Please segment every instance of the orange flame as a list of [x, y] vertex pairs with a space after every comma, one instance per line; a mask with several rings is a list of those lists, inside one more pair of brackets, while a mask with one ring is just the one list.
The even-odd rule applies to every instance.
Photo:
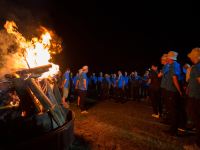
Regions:
[[[10, 34], [12, 34], [16, 37], [16, 41], [21, 49], [21, 53], [23, 54], [24, 58], [23, 57], [18, 61], [25, 62], [24, 59], [25, 59], [27, 64], [23, 64], [26, 68], [31, 67], [29, 68], [41, 66], [43, 65], [52, 64], [52, 68], [49, 69], [49, 71], [42, 74], [41, 78], [45, 78], [49, 76], [53, 76], [58, 73], [59, 69], [59, 66], [50, 62], [51, 57], [50, 53], [51, 51], [50, 50], [51, 46], [53, 47], [51, 43], [52, 38], [50, 33], [47, 29], [43, 28], [44, 32], [41, 36], [40, 38], [35, 37], [33, 38], [29, 41], [20, 33], [18, 32], [18, 28], [15, 22], [11, 21], [6, 21], [5, 25], [4, 26], [7, 31]], [[60, 47], [62, 46], [60, 45], [59, 45]]]

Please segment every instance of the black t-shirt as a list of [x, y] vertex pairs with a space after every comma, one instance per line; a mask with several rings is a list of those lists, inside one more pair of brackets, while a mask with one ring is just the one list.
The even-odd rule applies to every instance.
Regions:
[[150, 88], [155, 89], [159, 89], [160, 87], [161, 82], [159, 78], [158, 77], [158, 72], [152, 70], [150, 73], [149, 79], [150, 78], [151, 79]]

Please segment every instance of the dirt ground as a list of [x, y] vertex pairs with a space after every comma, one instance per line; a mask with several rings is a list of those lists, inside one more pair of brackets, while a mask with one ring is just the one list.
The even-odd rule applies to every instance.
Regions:
[[89, 114], [85, 115], [80, 114], [80, 111], [77, 107], [75, 103], [71, 104], [71, 108], [75, 113], [76, 118], [75, 121], [75, 131], [76, 139], [71, 149], [82, 150], [145, 150], [182, 150], [184, 145], [191, 141], [191, 137], [175, 137], [167, 135], [163, 131], [168, 129], [168, 126], [163, 124], [157, 119], [151, 118], [152, 110], [150, 105], [143, 102], [139, 102], [129, 101], [123, 104], [119, 103], [115, 103], [114, 100], [107, 100], [96, 103], [88, 110]]

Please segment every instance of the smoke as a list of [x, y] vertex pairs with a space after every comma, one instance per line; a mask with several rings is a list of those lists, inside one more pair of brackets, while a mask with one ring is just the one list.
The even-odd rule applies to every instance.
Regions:
[[25, 60], [22, 59], [23, 57], [22, 53], [21, 53], [17, 43], [16, 44], [16, 39], [13, 35], [9, 34], [4, 30], [0, 30], [0, 78], [3, 78], [4, 75], [7, 74], [15, 72], [17, 70], [19, 70], [26, 67], [24, 64], [25, 64]]

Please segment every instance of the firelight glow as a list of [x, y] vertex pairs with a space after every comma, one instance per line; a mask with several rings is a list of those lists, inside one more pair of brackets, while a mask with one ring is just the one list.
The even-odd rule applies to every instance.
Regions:
[[[19, 31], [18, 33], [18, 28], [15, 22], [13, 21], [6, 21], [4, 27], [8, 33], [13, 35], [16, 37], [16, 41], [19, 45], [22, 54], [20, 60], [17, 61], [25, 62], [23, 64], [25, 68], [31, 68], [45, 65], [50, 64], [52, 64], [52, 66], [49, 70], [49, 71], [42, 74], [41, 78], [45, 78], [49, 76], [53, 76], [58, 73], [59, 69], [59, 66], [50, 62], [51, 56], [51, 51], [50, 49], [52, 45], [51, 42], [52, 38], [50, 32], [46, 29], [43, 27], [44, 30], [40, 38], [34, 37], [30, 40], [27, 40]], [[55, 51], [52, 51], [52, 53], [55, 53]], [[23, 66], [19, 66], [19, 68], [21, 67]]]

